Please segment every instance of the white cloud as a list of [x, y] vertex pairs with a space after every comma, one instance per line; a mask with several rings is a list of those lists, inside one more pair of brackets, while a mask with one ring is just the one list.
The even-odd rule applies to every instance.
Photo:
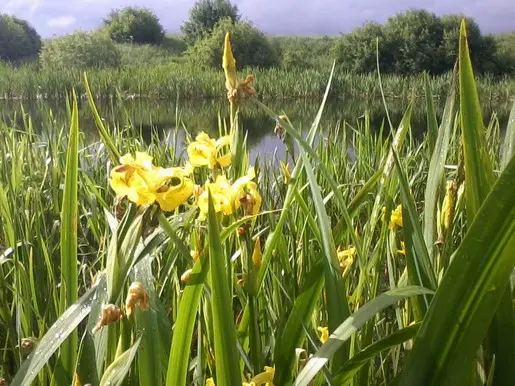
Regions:
[[0, 7], [0, 10], [7, 13], [15, 13], [16, 11], [27, 10], [31, 13], [33, 13], [37, 11], [41, 8], [42, 4], [42, 0], [10, 0], [2, 7]]
[[61, 16], [56, 18], [49, 19], [46, 24], [50, 27], [55, 28], [66, 28], [71, 26], [75, 24], [77, 20], [76, 17], [69, 15], [65, 16]]

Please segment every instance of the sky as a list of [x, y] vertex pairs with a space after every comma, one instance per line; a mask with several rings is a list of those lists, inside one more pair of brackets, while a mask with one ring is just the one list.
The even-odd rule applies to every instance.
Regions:
[[[395, 1], [381, 0], [233, 0], [232, 3], [237, 5], [243, 17], [265, 32], [278, 35], [335, 35], [347, 32], [369, 21], [383, 22], [396, 13], [410, 9], [425, 8], [439, 15], [454, 13], [462, 14], [474, 18], [484, 33], [495, 33], [515, 30], [515, 0], [399, 0]], [[0, 13], [12, 14], [29, 21], [44, 38], [65, 34], [79, 29], [88, 30], [97, 28], [111, 9], [120, 8], [128, 5], [145, 6], [156, 13], [167, 32], [178, 32], [182, 23], [188, 19], [189, 11], [195, 0], [0, 0]]]

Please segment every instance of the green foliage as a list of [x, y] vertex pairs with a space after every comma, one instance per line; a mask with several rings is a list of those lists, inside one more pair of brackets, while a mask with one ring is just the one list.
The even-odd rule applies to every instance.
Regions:
[[156, 66], [163, 65], [173, 62], [177, 62], [180, 60], [180, 56], [176, 55], [165, 48], [161, 46], [146, 44], [141, 45], [123, 44], [116, 44], [117, 48], [120, 53], [120, 63], [121, 67], [140, 67], [148, 69]]
[[232, 21], [235, 22], [239, 21], [240, 17], [237, 6], [231, 4], [230, 0], [198, 0], [190, 11], [189, 20], [184, 23], [181, 27], [181, 31], [184, 33], [187, 44], [193, 44], [207, 35], [212, 32], [216, 25], [223, 19], [228, 18]]
[[480, 73], [485, 72], [493, 72], [495, 69], [492, 62], [495, 48], [493, 40], [488, 36], [483, 36], [478, 25], [473, 19], [465, 17], [461, 15], [446, 15], [441, 18], [441, 22], [443, 26], [443, 38], [440, 56], [442, 58], [444, 68], [452, 68], [457, 59], [457, 55], [459, 42], [459, 33], [461, 20], [465, 19], [467, 27], [468, 39], [471, 59], [475, 70]]
[[162, 26], [159, 21], [158, 17], [149, 9], [136, 7], [128, 7], [111, 11], [107, 18], [103, 20], [105, 27], [110, 37], [115, 41], [121, 43], [152, 44], [159, 44], [163, 41], [164, 35], [164, 31]]
[[377, 46], [377, 39], [379, 42], [379, 53], [380, 67], [381, 71], [386, 73], [392, 71], [393, 61], [392, 55], [390, 49], [390, 42], [386, 39], [382, 25], [375, 23], [367, 23], [364, 26], [344, 35], [337, 40], [333, 48], [333, 53], [343, 70], [358, 73], [371, 73], [376, 71], [377, 67], [377, 54], [376, 50]]
[[[423, 10], [411, 10], [394, 15], [383, 25], [376, 23], [368, 23], [361, 27], [341, 36], [333, 47], [334, 54], [342, 68], [347, 71], [359, 73], [368, 73], [376, 71], [376, 38], [379, 42], [379, 67], [383, 73], [414, 74], [426, 71], [432, 74], [441, 74], [451, 71], [456, 61], [459, 38], [459, 25], [464, 16], [460, 15], [447, 15], [440, 18], [433, 13]], [[510, 59], [513, 43], [504, 44], [489, 36], [483, 36], [477, 24], [472, 18], [465, 18], [467, 26], [470, 32], [470, 47], [472, 63], [477, 73], [488, 73], [499, 74], [511, 71], [510, 63], [514, 63]]]
[[231, 32], [231, 37], [232, 47], [238, 68], [253, 67], [266, 68], [278, 65], [279, 61], [278, 55], [274, 47], [264, 34], [257, 29], [249, 22], [233, 22], [230, 18], [222, 20], [217, 24], [212, 33], [198, 42], [191, 48], [187, 52], [187, 59], [196, 65], [201, 65], [206, 67], [221, 68], [222, 51], [224, 38], [226, 32]]
[[19, 61], [33, 59], [37, 56], [41, 48], [41, 38], [33, 27], [26, 21], [10, 15], [0, 14], [0, 60], [11, 61]]
[[508, 75], [515, 75], [515, 32], [511, 32], [489, 37], [494, 40], [494, 43], [496, 48], [494, 56], [494, 62], [496, 66], [497, 73], [505, 73]]
[[400, 13], [390, 18], [384, 27], [384, 32], [389, 48], [393, 50], [392, 55], [392, 71], [403, 74], [411, 74], [426, 71], [430, 73], [442, 73], [439, 51], [443, 36], [443, 27], [439, 19], [435, 14], [422, 10], [417, 10]]
[[40, 57], [42, 68], [51, 71], [68, 69], [72, 68], [77, 69], [115, 67], [119, 66], [121, 58], [119, 51], [111, 39], [105, 33], [99, 32], [91, 33], [79, 31], [65, 36], [45, 41]]
[[319, 37], [276, 36], [269, 38], [279, 55], [281, 67], [287, 70], [317, 68], [324, 69], [329, 68], [332, 64], [333, 59], [331, 51], [335, 39], [327, 36]]
[[[481, 377], [492, 379], [500, 367], [485, 366], [493, 359], [486, 345], [480, 346], [514, 267], [515, 229], [515, 159], [507, 146], [500, 157], [501, 130], [496, 119], [484, 128], [466, 45], [460, 45], [460, 116], [458, 120], [451, 105], [446, 111], [434, 146], [430, 134], [416, 138], [411, 130], [411, 111], [420, 109], [420, 103], [411, 103], [397, 128], [382, 136], [383, 127], [373, 125], [368, 114], [352, 122], [330, 126], [320, 123], [330, 87], [306, 137], [294, 117], [280, 122], [285, 132], [300, 152], [290, 174], [280, 170], [275, 159], [260, 158], [254, 181], [262, 197], [259, 215], [242, 217], [242, 207], [228, 216], [216, 215], [210, 198], [208, 223], [198, 220], [198, 200], [192, 196], [188, 204], [166, 213], [153, 206], [137, 207], [114, 195], [107, 181], [121, 153], [147, 151], [157, 166], [172, 167], [184, 164], [186, 142], [198, 126], [183, 118], [165, 137], [156, 130], [147, 132], [128, 118], [117, 119], [103, 110], [114, 101], [95, 105], [94, 94], [87, 91], [89, 116], [95, 118], [99, 138], [77, 130], [85, 127], [76, 106], [62, 106], [66, 126], [56, 120], [57, 112], [49, 111], [34, 115], [23, 111], [12, 120], [0, 117], [0, 340], [2, 355], [0, 376], [13, 385], [62, 383], [56, 371], [56, 355], [63, 355], [62, 344], [71, 335], [81, 332], [66, 378], [78, 373], [82, 384], [169, 384], [205, 384], [209, 376], [219, 385], [238, 385], [262, 372], [264, 366], [275, 366], [274, 385], [324, 383], [342, 384], [477, 385]], [[124, 308], [129, 283], [136, 280], [148, 291], [132, 315], [94, 331], [106, 303]], [[239, 177], [251, 167], [246, 150], [237, 152], [229, 169], [195, 168], [190, 177], [199, 183], [231, 172], [230, 179]], [[76, 279], [81, 298], [63, 313], [59, 302], [66, 293], [61, 276]], [[223, 119], [235, 121], [235, 149], [251, 148], [239, 119], [220, 110], [220, 124], [215, 130], [224, 133]], [[372, 77], [335, 74], [334, 85], [359, 91], [360, 86], [372, 88]], [[413, 308], [429, 290], [405, 286], [412, 280], [434, 289], [427, 313], [418, 324]], [[151, 73], [142, 81], [160, 85], [175, 70], [173, 82], [192, 78], [182, 66], [169, 66], [162, 78]], [[267, 70], [269, 86], [292, 71], [290, 87], [314, 77], [316, 72], [304, 72], [305, 79], [293, 71]], [[389, 88], [413, 79], [413, 88], [424, 90], [426, 78], [385, 76], [383, 85]], [[224, 96], [222, 71], [205, 71], [205, 83]], [[111, 72], [97, 71], [90, 79], [93, 91], [110, 80]], [[403, 224], [389, 225], [390, 209], [402, 202]], [[424, 242], [421, 222], [428, 215], [436, 232]], [[76, 273], [57, 263], [65, 245], [68, 266], [76, 258]], [[429, 79], [435, 86], [453, 90], [454, 84], [444, 77]], [[255, 98], [244, 101], [260, 107], [271, 119], [279, 116]], [[448, 179], [457, 185], [451, 196], [437, 186]], [[323, 343], [317, 339], [318, 328], [329, 326], [329, 339]], [[496, 351], [495, 363], [510, 362], [512, 357]], [[434, 184], [432, 204], [424, 198], [427, 184]], [[59, 242], [68, 229], [77, 243]], [[145, 73], [131, 68], [123, 82]], [[262, 253], [249, 253], [260, 239]], [[59, 213], [72, 207], [74, 220]], [[359, 156], [350, 161], [347, 150], [350, 146]], [[508, 309], [511, 313], [513, 294], [508, 292]], [[196, 261], [190, 257], [190, 249], [199, 252]], [[341, 261], [343, 249], [353, 256]], [[430, 255], [425, 247], [428, 240], [434, 248]], [[509, 349], [515, 346], [511, 338], [504, 341]], [[429, 166], [432, 153], [438, 170]], [[183, 83], [184, 91], [199, 85]], [[386, 206], [385, 221], [381, 219], [381, 207]], [[506, 143], [513, 137], [510, 123]], [[495, 87], [508, 89], [506, 82]]]

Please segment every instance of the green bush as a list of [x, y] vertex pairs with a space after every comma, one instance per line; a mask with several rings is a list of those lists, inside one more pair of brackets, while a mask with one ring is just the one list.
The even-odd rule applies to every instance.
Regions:
[[99, 32], [91, 33], [80, 31], [78, 32], [54, 39], [46, 41], [43, 46], [40, 59], [43, 69], [50, 69], [48, 70], [75, 68], [79, 69], [92, 68], [116, 67], [120, 65], [121, 59], [120, 53], [113, 41], [106, 34]]
[[181, 30], [184, 34], [187, 43], [191, 45], [204, 37], [213, 31], [217, 23], [223, 19], [228, 18], [235, 22], [239, 21], [240, 17], [237, 7], [231, 4], [230, 0], [198, 0], [191, 10], [189, 20], [184, 23], [181, 27]]
[[279, 64], [279, 57], [275, 48], [263, 33], [257, 29], [249, 22], [239, 22], [235, 23], [230, 19], [224, 19], [217, 24], [212, 33], [200, 41], [187, 51], [187, 59], [195, 64], [210, 67], [221, 68], [221, 62], [224, 37], [226, 32], [230, 32], [233, 51], [236, 59], [238, 68], [250, 67], [268, 68]]
[[383, 27], [376, 23], [367, 23], [364, 26], [344, 35], [338, 39], [333, 48], [333, 54], [339, 64], [344, 70], [359, 73], [370, 73], [376, 71], [376, 62], [377, 58], [376, 47], [376, 42], [379, 38], [379, 51], [380, 69], [384, 72], [391, 72], [393, 63], [389, 47], [389, 43], [384, 34]]
[[331, 51], [336, 39], [325, 36], [321, 37], [276, 36], [270, 38], [273, 45], [279, 54], [280, 60], [280, 66], [285, 69], [293, 69], [326, 68], [330, 68], [333, 60], [333, 54]]
[[112, 11], [104, 21], [105, 27], [108, 32], [110, 37], [115, 41], [121, 43], [152, 44], [159, 44], [163, 41], [164, 35], [164, 31], [162, 26], [159, 21], [158, 17], [151, 11], [145, 8], [130, 7]]
[[137, 66], [150, 68], [156, 65], [166, 64], [172, 62], [176, 62], [180, 60], [180, 57], [167, 49], [160, 46], [148, 45], [117, 44], [117, 47], [121, 56], [121, 66]]
[[496, 69], [495, 72], [499, 74], [515, 75], [515, 32], [511, 32], [498, 35], [494, 37], [490, 37], [494, 42], [495, 46], [495, 50], [494, 57], [493, 61]]
[[443, 39], [443, 26], [439, 18], [434, 14], [424, 10], [415, 10], [397, 14], [388, 20], [383, 29], [389, 52], [393, 55], [393, 72], [404, 74], [412, 74], [427, 71], [433, 74], [444, 72], [450, 68], [443, 69], [443, 64], [440, 58], [440, 49]]
[[25, 21], [13, 16], [0, 14], [0, 59], [7, 61], [19, 61], [36, 58], [41, 48], [41, 39], [36, 30]]

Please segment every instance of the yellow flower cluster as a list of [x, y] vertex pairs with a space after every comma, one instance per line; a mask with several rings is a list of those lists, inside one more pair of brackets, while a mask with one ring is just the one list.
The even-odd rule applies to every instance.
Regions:
[[151, 156], [143, 152], [136, 152], [135, 158], [130, 154], [123, 156], [120, 160], [121, 165], [114, 168], [111, 173], [110, 185], [119, 197], [125, 197], [132, 202], [141, 206], [146, 206], [157, 202], [163, 211], [172, 211], [185, 202], [195, 194], [200, 212], [199, 220], [204, 220], [208, 212], [208, 196], [210, 191], [213, 200], [215, 212], [230, 215], [240, 208], [245, 216], [258, 214], [262, 202], [262, 198], [257, 189], [254, 168], [250, 168], [246, 175], [233, 182], [229, 181], [224, 174], [218, 174], [214, 181], [207, 181], [204, 187], [196, 186], [192, 178], [194, 167], [225, 168], [231, 165], [231, 153], [226, 147], [230, 146], [231, 136], [223, 136], [217, 140], [210, 138], [207, 134], [202, 132], [188, 145], [189, 164], [185, 167], [164, 168], [153, 165]]
[[138, 205], [143, 206], [150, 205], [157, 201], [162, 210], [167, 211], [172, 211], [185, 202], [193, 194], [194, 184], [192, 180], [188, 177], [192, 172], [192, 168], [188, 166], [183, 168], [180, 167], [170, 168], [155, 167], [152, 162], [153, 158], [145, 152], [136, 152], [135, 158], [130, 154], [121, 157], [119, 166], [115, 167], [111, 172], [110, 184], [112, 188], [119, 197], [126, 197], [132, 202]]

